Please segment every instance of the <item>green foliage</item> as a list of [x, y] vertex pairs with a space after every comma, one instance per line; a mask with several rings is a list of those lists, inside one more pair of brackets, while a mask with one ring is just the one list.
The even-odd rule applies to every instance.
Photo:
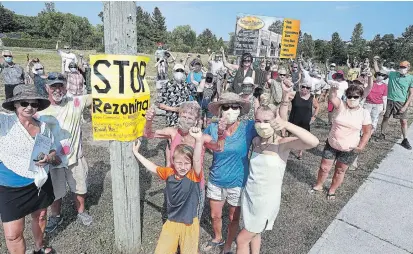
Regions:
[[15, 14], [11, 11], [7, 9], [0, 3], [0, 33], [13, 32], [15, 28], [15, 24], [16, 24], [14, 17]]
[[18, 39], [6, 38], [2, 38], [2, 41], [5, 47], [18, 47], [35, 48], [54, 49], [56, 45], [57, 44], [53, 41], [49, 40], [42, 39], [44, 40], [28, 39]]
[[330, 43], [328, 41], [320, 40], [315, 40], [314, 43], [314, 50], [315, 60], [319, 61], [320, 62], [325, 62], [326, 60], [326, 59], [330, 58], [332, 50], [331, 47]]
[[151, 26], [153, 34], [152, 37], [153, 40], [159, 42], [166, 42], [167, 36], [167, 31], [165, 22], [165, 18], [162, 14], [158, 7], [155, 7], [153, 14], [152, 12], [151, 22]]
[[172, 51], [181, 52], [189, 52], [196, 44], [196, 33], [189, 25], [186, 25], [182, 26], [178, 26], [169, 34], [168, 39], [168, 43], [170, 46]]
[[331, 58], [329, 59], [330, 63], [335, 63], [341, 65], [345, 65], [347, 59], [346, 46], [345, 44], [340, 37], [340, 35], [336, 32], [332, 34], [332, 38], [330, 42], [329, 43], [331, 47]]
[[304, 35], [302, 36], [300, 36], [300, 40], [298, 46], [298, 55], [301, 55], [302, 52], [306, 58], [313, 58], [314, 56], [315, 48], [315, 44], [310, 34], [304, 33]]
[[369, 57], [367, 53], [368, 53], [366, 40], [362, 38], [363, 32], [363, 27], [361, 23], [357, 23], [353, 31], [351, 39], [351, 43], [348, 47], [348, 53], [351, 59], [357, 58], [359, 61], [367, 57]]

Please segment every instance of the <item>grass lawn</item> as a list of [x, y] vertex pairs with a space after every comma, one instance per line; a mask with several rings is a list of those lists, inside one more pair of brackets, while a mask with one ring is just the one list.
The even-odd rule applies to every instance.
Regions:
[[[320, 139], [320, 146], [304, 152], [303, 160], [297, 160], [293, 153], [290, 156], [284, 178], [282, 192], [281, 209], [272, 231], [265, 232], [262, 237], [262, 253], [266, 254], [281, 253], [307, 253], [341, 209], [353, 195], [371, 172], [386, 155], [401, 135], [399, 121], [391, 119], [389, 125], [386, 140], [378, 142], [371, 140], [366, 149], [359, 157], [359, 169], [355, 171], [347, 171], [343, 185], [337, 190], [337, 200], [328, 202], [324, 194], [311, 195], [307, 192], [315, 182], [321, 156], [329, 130], [325, 125], [327, 118], [326, 103], [322, 103], [319, 117], [312, 127], [312, 132]], [[63, 202], [63, 213], [64, 221], [57, 231], [46, 237], [49, 244], [57, 249], [58, 253], [86, 253], [90, 254], [111, 253], [118, 253], [114, 248], [114, 237], [113, 214], [109, 148], [107, 142], [101, 142], [93, 141], [91, 133], [91, 123], [83, 123], [83, 143], [84, 153], [89, 165], [89, 190], [87, 202], [87, 208], [95, 221], [89, 229], [77, 224], [72, 202], [67, 195]], [[140, 253], [145, 254], [153, 253], [162, 227], [161, 213], [162, 211], [164, 183], [140, 166], [140, 186], [141, 200], [135, 200], [141, 204], [142, 224], [142, 247]], [[164, 165], [165, 161], [164, 157], [165, 141], [155, 140], [144, 140], [141, 148], [145, 156], [160, 165]], [[34, 51], [32, 57], [39, 57], [45, 64], [48, 71], [60, 69], [60, 61], [58, 55], [51, 51], [43, 52]], [[201, 246], [211, 239], [212, 232], [209, 205], [206, 205], [201, 223]], [[30, 229], [30, 215], [26, 221], [25, 234], [29, 250], [33, 245], [33, 240]], [[209, 152], [205, 154], [205, 175], [208, 176], [208, 168], [211, 164], [213, 158]], [[25, 63], [25, 51], [14, 50], [18, 63]], [[162, 128], [165, 124], [164, 117], [156, 117], [155, 128]], [[0, 253], [6, 253], [5, 241], [0, 240]], [[228, 223], [227, 210], [224, 210], [224, 231]], [[326, 184], [327, 188], [331, 181], [332, 171]], [[412, 109], [410, 109], [409, 123], [413, 117]], [[0, 229], [0, 238], [4, 239], [3, 230]], [[2, 85], [0, 87], [0, 95], [4, 94]], [[208, 253], [219, 253], [218, 249]]]

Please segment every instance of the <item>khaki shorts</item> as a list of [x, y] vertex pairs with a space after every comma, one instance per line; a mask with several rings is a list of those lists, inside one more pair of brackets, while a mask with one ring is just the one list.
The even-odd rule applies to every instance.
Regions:
[[66, 187], [66, 183], [67, 183], [71, 192], [73, 193], [82, 195], [87, 193], [87, 184], [88, 166], [85, 157], [81, 157], [75, 164], [71, 165], [67, 168], [61, 168], [51, 169], [50, 173], [54, 190], [55, 200], [59, 200], [65, 196], [67, 191]]
[[222, 188], [215, 185], [209, 182], [207, 184], [207, 197], [213, 200], [220, 201], [227, 201], [229, 205], [236, 207], [241, 205], [241, 191], [242, 191], [241, 187], [227, 188]]

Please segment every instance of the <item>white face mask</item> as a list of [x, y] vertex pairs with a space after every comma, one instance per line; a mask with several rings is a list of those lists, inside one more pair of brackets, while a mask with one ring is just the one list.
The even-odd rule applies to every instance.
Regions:
[[227, 109], [229, 110], [223, 111], [222, 112], [222, 117], [226, 118], [227, 120], [227, 124], [232, 124], [236, 122], [240, 114], [240, 109], [235, 110], [231, 108]]
[[42, 167], [37, 167], [37, 171], [34, 174], [34, 182], [37, 187], [37, 188], [41, 188], [44, 185], [48, 178], [48, 176], [44, 168]]
[[75, 72], [78, 70], [75, 68], [70, 68], [70, 72], [74, 73]]
[[269, 138], [274, 135], [275, 130], [271, 127], [270, 123], [255, 123], [255, 128], [257, 132], [258, 135], [263, 138]]
[[403, 75], [406, 75], [408, 71], [407, 68], [403, 68], [399, 70], [399, 73]]
[[351, 108], [355, 108], [359, 106], [360, 104], [360, 99], [347, 99], [347, 105]]
[[174, 72], [173, 76], [175, 81], [179, 83], [182, 83], [185, 79], [185, 74], [181, 72]]
[[384, 79], [385, 78], [381, 76], [377, 76], [376, 81], [378, 82], [382, 82]]

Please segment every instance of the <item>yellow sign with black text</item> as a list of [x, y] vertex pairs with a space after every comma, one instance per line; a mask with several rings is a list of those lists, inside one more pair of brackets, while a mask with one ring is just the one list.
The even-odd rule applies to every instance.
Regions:
[[280, 58], [296, 58], [297, 49], [299, 37], [300, 29], [300, 21], [286, 18], [284, 20], [283, 27], [283, 31], [281, 45]]
[[150, 103], [150, 90], [146, 80], [145, 81], [146, 67], [150, 57], [139, 56], [117, 55], [90, 55], [92, 96], [93, 100], [92, 105], [92, 122], [93, 136], [94, 140], [105, 140], [132, 141], [143, 135], [143, 130], [146, 122], [145, 117], [146, 111], [149, 107]]

